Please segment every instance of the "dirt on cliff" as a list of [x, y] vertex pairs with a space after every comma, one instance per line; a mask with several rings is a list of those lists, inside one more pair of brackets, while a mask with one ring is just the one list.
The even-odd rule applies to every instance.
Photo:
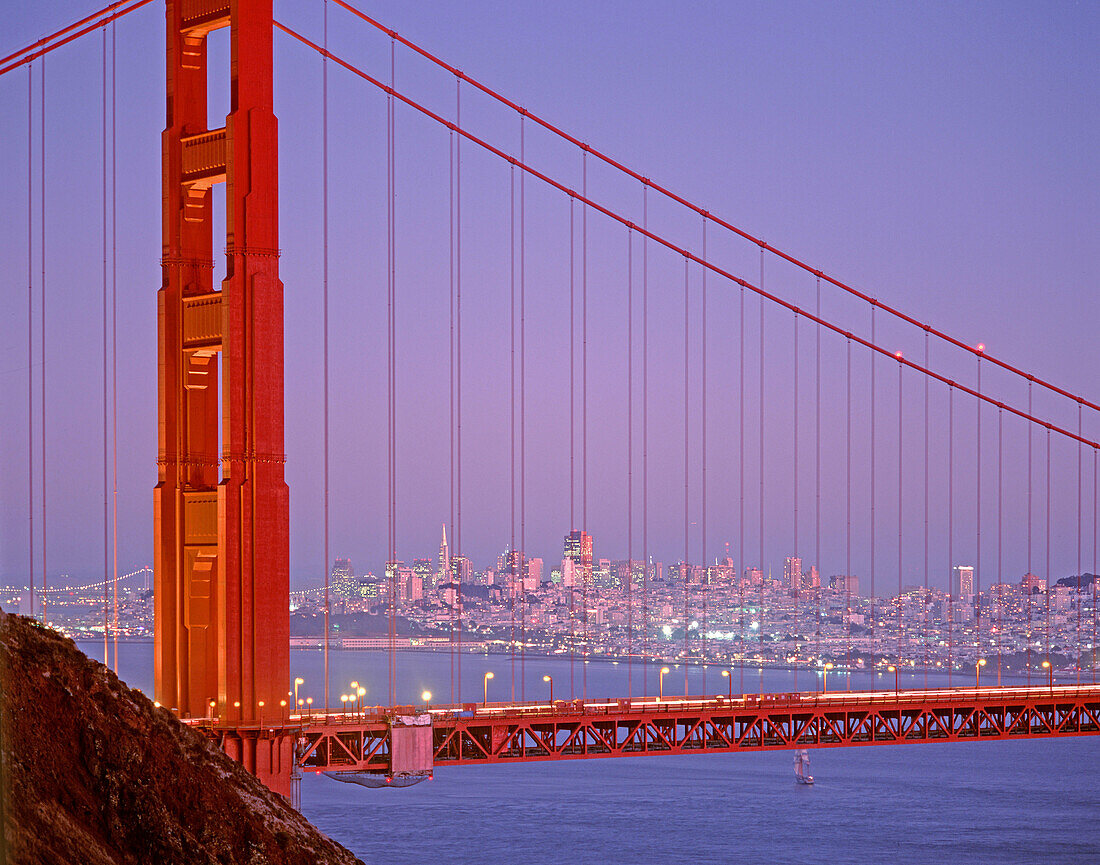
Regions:
[[281, 797], [272, 792], [204, 737], [120, 681], [108, 668], [82, 654], [70, 640], [28, 618], [0, 613], [0, 826], [0, 861], [20, 865], [136, 865], [182, 863], [249, 863], [253, 865], [307, 865], [360, 863], [351, 853], [319, 832]]

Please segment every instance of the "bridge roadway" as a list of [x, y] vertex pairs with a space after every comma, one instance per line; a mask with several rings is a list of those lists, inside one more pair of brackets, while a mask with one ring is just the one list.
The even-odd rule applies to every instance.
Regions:
[[[449, 705], [376, 707], [295, 715], [262, 725], [234, 727], [232, 735], [261, 740], [295, 736], [296, 762], [303, 771], [369, 772], [386, 777], [429, 774], [437, 766], [630, 756], [1032, 738], [1100, 734], [1100, 685], [1046, 685], [1028, 687], [814, 692], [683, 697], [654, 697]], [[227, 732], [215, 719], [193, 721], [219, 739]]]

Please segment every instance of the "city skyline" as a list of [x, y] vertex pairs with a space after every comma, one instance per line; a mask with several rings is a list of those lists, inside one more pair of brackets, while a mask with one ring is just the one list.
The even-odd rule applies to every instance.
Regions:
[[[1089, 330], [1096, 257], [1082, 227], [1097, 224], [1097, 198], [1089, 184], [1095, 82], [1087, 77], [1090, 25], [1063, 10], [1016, 6], [1002, 17], [955, 9], [956, 36], [946, 38], [934, 10], [908, 9], [902, 19], [803, 6], [764, 13], [690, 5], [676, 12], [707, 48], [659, 67], [632, 61], [650, 31], [609, 25], [636, 19], [622, 10], [554, 9], [541, 13], [537, 52], [523, 59], [482, 34], [456, 6], [433, 13], [383, 4], [378, 13], [427, 45], [450, 43], [462, 68], [526, 100], [612, 155], [659, 169], [660, 180], [779, 246], [903, 309], [1075, 392], [1089, 393], [1097, 348]], [[799, 424], [794, 424], [792, 317], [768, 307], [764, 317], [767, 368], [776, 380], [759, 405], [760, 306], [746, 301], [745, 518], [739, 516], [739, 296], [735, 288], [714, 277], [709, 283], [708, 557], [745, 522], [744, 558], [780, 562], [782, 549], [820, 560], [822, 571], [869, 573], [868, 358], [861, 349], [853, 357], [852, 565], [845, 563], [844, 346], [833, 336], [822, 340], [821, 555], [816, 555], [814, 336], [805, 322], [801, 330]], [[535, 181], [527, 181], [527, 325], [526, 512], [511, 512], [509, 395], [508, 226], [496, 205], [508, 199], [508, 172], [491, 169], [465, 148], [466, 215], [495, 214], [470, 241], [462, 260], [468, 288], [465, 423], [481, 437], [466, 440], [462, 547], [476, 561], [493, 555], [500, 538], [526, 531], [526, 548], [545, 548], [585, 510], [579, 381], [576, 401], [574, 494], [570, 496], [568, 258], [568, 207], [550, 207]], [[385, 459], [382, 331], [375, 326], [385, 280], [378, 267], [355, 271], [352, 253], [362, 246], [372, 263], [384, 260], [385, 222], [375, 213], [360, 221], [362, 200], [378, 200], [384, 180], [338, 150], [333, 152], [332, 249], [331, 545], [362, 561], [386, 558]], [[424, 241], [398, 250], [404, 327], [399, 368], [407, 395], [398, 405], [396, 542], [401, 550], [433, 546], [440, 516], [449, 523], [445, 200], [426, 191], [427, 177], [447, 176], [446, 138], [414, 141], [415, 119], [402, 109], [396, 127], [411, 156], [398, 161], [401, 223]], [[120, 220], [120, 369], [140, 371], [119, 395], [119, 484], [120, 562], [151, 562], [151, 499], [155, 478], [155, 286], [159, 284], [157, 225], [161, 99], [157, 74], [120, 80], [118, 205]], [[285, 153], [284, 238], [288, 357], [287, 444], [294, 574], [323, 580], [319, 256], [317, 175], [320, 67], [288, 53], [276, 86]], [[682, 262], [649, 246], [649, 551], [664, 561], [701, 548], [700, 273], [690, 274], [688, 466], [689, 514], [683, 514]], [[94, 575], [99, 564], [102, 458], [99, 426], [72, 423], [67, 407], [95, 418], [99, 353], [98, 290], [63, 311], [51, 290], [45, 336], [57, 350], [48, 380], [45, 443], [50, 464], [74, 471], [74, 482], [47, 481], [48, 542], [47, 576]], [[589, 218], [588, 526], [593, 535], [627, 547], [625, 304], [625, 234]], [[76, 262], [102, 258], [101, 239], [78, 214], [100, 212], [99, 187], [76, 179], [100, 170], [99, 140], [76, 132], [98, 126], [99, 80], [87, 75], [71, 94], [60, 88], [68, 69], [99, 60], [94, 40], [51, 54], [44, 148], [57, 179], [46, 189], [47, 286], [86, 281]], [[977, 562], [974, 401], [955, 398], [955, 555], [947, 557], [946, 396], [940, 387], [931, 402], [931, 548], [944, 559], [928, 569], [941, 576], [954, 559]], [[9, 409], [12, 444], [0, 468], [3, 501], [21, 502], [40, 467], [38, 376], [27, 421], [27, 334], [13, 308], [0, 343], [0, 398]], [[1084, 457], [1083, 564], [1077, 569], [1076, 453], [1055, 438], [1052, 459], [1051, 572], [1093, 569], [1091, 454]], [[896, 562], [896, 373], [884, 357], [877, 362], [878, 404], [876, 571]], [[1026, 450], [1019, 421], [1005, 419], [1004, 571], [1027, 569]], [[923, 458], [902, 463], [903, 579], [923, 578]], [[642, 558], [641, 323], [642, 244], [634, 238], [634, 557]], [[118, 53], [123, 69], [163, 63], [158, 15], [138, 12], [118, 24]], [[383, 100], [351, 114], [352, 82], [333, 72], [332, 129], [378, 146]], [[8, 507], [0, 524], [0, 582], [15, 582], [28, 566], [26, 514]], [[1033, 433], [1032, 570], [1045, 567], [1046, 435]], [[814, 283], [767, 259], [764, 283], [805, 309], [815, 309]], [[997, 489], [993, 470], [982, 478], [982, 573], [996, 557]], [[907, 377], [902, 429], [907, 448], [922, 448], [925, 416], [920, 386]], [[526, 144], [529, 159], [580, 187], [580, 164], [560, 161], [531, 127]], [[589, 167], [596, 196], [641, 222], [641, 195], [612, 188], [594, 161]], [[719, 241], [714, 231], [711, 250], [741, 276], [760, 281], [757, 250]], [[822, 312], [867, 336], [870, 323], [835, 288], [822, 288]], [[470, 99], [467, 122], [513, 151], [519, 129], [499, 129], [499, 116]], [[953, 380], [974, 386], [974, 357], [933, 347], [931, 364]], [[922, 361], [924, 345], [880, 315], [876, 340]], [[37, 10], [20, 8], [9, 25], [12, 43], [33, 42], [45, 25]], [[26, 227], [0, 237], [23, 297]], [[652, 225], [698, 246], [698, 229], [672, 220], [652, 198]], [[1076, 404], [1060, 407], [1037, 389], [1035, 411], [1076, 430]], [[3, 117], [26, 116], [26, 80], [0, 90]], [[997, 411], [986, 407], [981, 447], [996, 447]], [[979, 33], [962, 67], [950, 44], [964, 33]], [[4, 160], [26, 162], [25, 140], [0, 142]], [[81, 6], [73, 0], [44, 11], [64, 24]], [[212, 66], [228, 62], [224, 32], [212, 39]], [[452, 96], [425, 82], [432, 104], [449, 113]], [[705, 110], [691, 111], [673, 94], [694, 91]], [[652, 93], [662, 109], [639, 111], [638, 92]], [[735, 130], [706, 117], [756, 117]], [[763, 524], [755, 504], [761, 474], [767, 479]], [[28, 191], [12, 185], [11, 213], [22, 209]], [[1027, 405], [1026, 390], [1006, 390], [1008, 405]], [[991, 364], [982, 387], [1005, 390]], [[213, 90], [210, 112], [225, 111], [225, 92]], [[920, 208], [953, 215], [940, 221], [917, 218]], [[1034, 45], [1025, 62], [1006, 45]], [[24, 465], [28, 431], [35, 443], [31, 466]], [[795, 540], [790, 521], [797, 501], [801, 523]], [[594, 92], [585, 86], [590, 74], [608, 84]], [[765, 413], [763, 465], [759, 447], [761, 406]], [[420, 67], [399, 67], [411, 87]], [[579, 377], [582, 327], [574, 322]], [[41, 512], [42, 492], [36, 479], [33, 509]], [[1085, 438], [1100, 438], [1086, 415]], [[317, 19], [291, 21], [311, 32]], [[551, 87], [541, 69], [559, 69]]]

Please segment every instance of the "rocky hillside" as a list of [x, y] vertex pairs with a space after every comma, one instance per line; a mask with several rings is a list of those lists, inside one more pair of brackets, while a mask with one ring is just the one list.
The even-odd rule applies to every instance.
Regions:
[[350, 852], [321, 834], [302, 816], [197, 733], [118, 680], [110, 670], [82, 654], [71, 641], [25, 617], [0, 613], [0, 800], [3, 804], [0, 860], [17, 865], [63, 865], [245, 863], [268, 865], [360, 862]]

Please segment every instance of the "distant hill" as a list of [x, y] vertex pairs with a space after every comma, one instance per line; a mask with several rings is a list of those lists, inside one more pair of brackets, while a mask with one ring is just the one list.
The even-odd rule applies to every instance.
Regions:
[[0, 612], [0, 861], [17, 865], [254, 865], [363, 865], [348, 851], [323, 835], [281, 797], [272, 792], [199, 733], [121, 682], [108, 668], [82, 654], [71, 641], [29, 619]]
[[1100, 580], [1100, 576], [1090, 573], [1085, 573], [1079, 576], [1070, 576], [1061, 578], [1056, 581], [1056, 585], [1077, 589], [1079, 586], [1081, 590], [1087, 591], [1091, 591], [1094, 581]]

